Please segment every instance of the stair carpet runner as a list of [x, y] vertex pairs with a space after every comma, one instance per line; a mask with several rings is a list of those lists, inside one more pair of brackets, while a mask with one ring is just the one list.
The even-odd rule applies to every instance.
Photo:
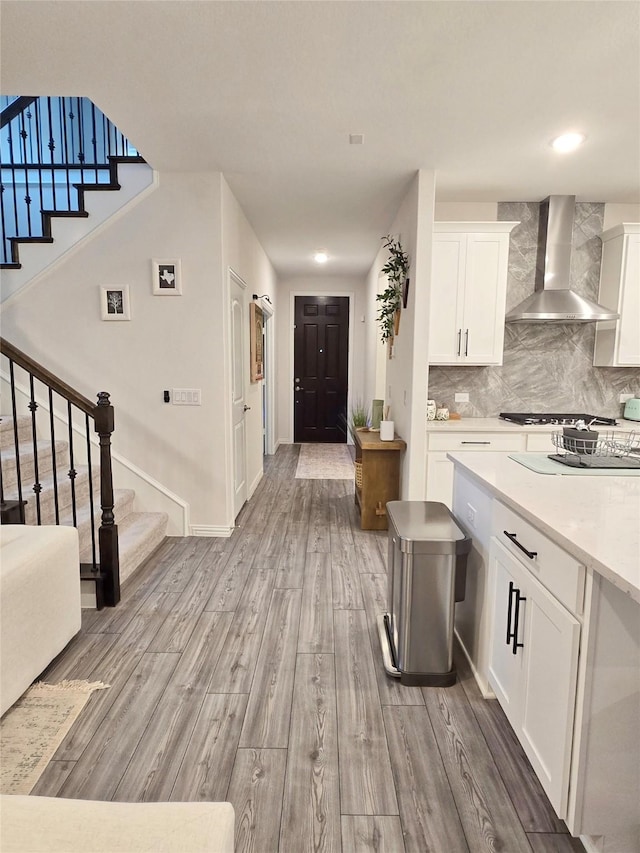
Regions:
[[[118, 527], [120, 574], [121, 585], [165, 539], [168, 516], [162, 512], [133, 512], [135, 492], [129, 489], [114, 489], [114, 516]], [[36, 502], [33, 486], [35, 480], [31, 416], [19, 416], [17, 420], [23, 499], [28, 502], [25, 508], [25, 522], [36, 525]], [[75, 464], [77, 475], [75, 479], [76, 511], [81, 563], [92, 563], [92, 546], [88, 471], [86, 466]], [[39, 481], [42, 487], [40, 498], [41, 524], [55, 524], [53, 457], [51, 439], [37, 441]], [[13, 418], [2, 414], [0, 422], [0, 450], [5, 501], [18, 500]], [[68, 442], [56, 439], [55, 450], [60, 524], [73, 525], [71, 483], [68, 474], [70, 467]], [[98, 448], [94, 448], [92, 473], [94, 502], [96, 557], [98, 562], [98, 530], [101, 518], [99, 466], [96, 462]], [[90, 601], [83, 594], [83, 607]]]

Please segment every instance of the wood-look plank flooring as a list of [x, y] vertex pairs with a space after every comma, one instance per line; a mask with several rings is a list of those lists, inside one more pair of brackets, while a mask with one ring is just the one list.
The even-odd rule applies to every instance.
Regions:
[[496, 700], [483, 700], [463, 656], [457, 653], [458, 683], [450, 689], [406, 687], [384, 674], [375, 623], [386, 602], [386, 533], [361, 531], [350, 481], [295, 480], [299, 448], [292, 444], [265, 461], [265, 477], [239, 517], [230, 539], [169, 539], [125, 585], [122, 602], [116, 609], [83, 613], [83, 629], [42, 676], [48, 681], [85, 677], [112, 685], [95, 693], [40, 779], [33, 794], [127, 801], [230, 800], [236, 811], [236, 853], [545, 853], [574, 853], [582, 849], [552, 810]]

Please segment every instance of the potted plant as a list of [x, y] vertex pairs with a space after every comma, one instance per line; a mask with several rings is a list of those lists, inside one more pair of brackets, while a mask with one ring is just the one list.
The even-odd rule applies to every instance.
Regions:
[[387, 286], [384, 291], [375, 297], [379, 303], [377, 319], [381, 330], [381, 339], [383, 343], [391, 339], [398, 333], [399, 319], [402, 302], [402, 290], [408, 272], [409, 264], [408, 255], [403, 251], [400, 239], [394, 239], [390, 234], [381, 239], [386, 241], [383, 246], [388, 249], [389, 257], [382, 269], [388, 280]]
[[351, 437], [353, 438], [356, 430], [366, 428], [368, 427], [368, 411], [360, 400], [356, 400], [350, 408], [350, 412], [348, 426]]

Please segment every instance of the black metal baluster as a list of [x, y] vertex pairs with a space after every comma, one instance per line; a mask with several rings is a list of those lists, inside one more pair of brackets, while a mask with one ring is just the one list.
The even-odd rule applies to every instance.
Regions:
[[42, 171], [41, 167], [43, 162], [42, 151], [42, 143], [40, 123], [39, 99], [34, 102], [35, 122], [36, 146], [38, 170], [38, 186], [41, 211], [45, 209], [44, 196], [44, 191], [42, 177]]
[[[71, 162], [69, 159], [69, 148], [67, 126], [67, 116], [65, 102], [65, 98], [61, 98], [63, 103], [62, 110], [62, 115], [63, 127], [62, 131], [64, 140], [64, 160], [67, 165]], [[67, 203], [68, 209], [72, 210], [71, 193], [71, 174], [70, 169], [66, 168], [66, 181]]]
[[33, 490], [36, 496], [36, 521], [37, 525], [41, 525], [41, 506], [40, 495], [42, 487], [39, 481], [39, 469], [37, 443], [36, 413], [38, 406], [35, 400], [34, 385], [34, 379], [33, 374], [29, 374], [30, 380], [30, 402], [28, 406], [31, 412], [32, 428], [32, 439], [34, 459], [34, 483]]
[[[16, 168], [11, 168], [12, 182], [12, 190], [14, 214], [14, 218], [15, 232], [13, 236], [19, 236], [18, 206], [17, 201], [18, 196], [16, 184]], [[13, 149], [13, 136], [12, 134], [13, 122], [10, 122], [8, 126], [9, 157], [11, 166], [15, 166], [15, 161]]]
[[4, 184], [0, 182], [0, 224], [2, 231], [2, 256], [0, 262], [3, 263], [8, 263], [10, 259], [9, 256], [8, 242], [6, 229], [5, 212], [5, 188]]
[[16, 466], [16, 473], [18, 500], [21, 508], [23, 505], [23, 497], [21, 475], [21, 469], [19, 445], [19, 437], [17, 415], [16, 397], [15, 390], [14, 363], [11, 359], [9, 362], [10, 374], [10, 381], [12, 408], [12, 413], [14, 429], [14, 442]]
[[97, 146], [97, 129], [95, 109], [95, 105], [91, 102], [91, 106], [92, 136], [93, 156], [94, 164], [96, 164], [95, 173], [95, 183], [98, 183], [99, 177], [97, 165], [98, 161]]
[[73, 522], [73, 526], [77, 528], [77, 513], [76, 500], [75, 479], [77, 475], [74, 464], [73, 435], [72, 408], [71, 402], [68, 402], [68, 410], [67, 414], [68, 418], [69, 453], [70, 468], [68, 474], [71, 484], [72, 516]]
[[50, 431], [51, 435], [52, 464], [53, 478], [53, 493], [54, 499], [55, 521], [56, 525], [60, 525], [58, 487], [57, 472], [56, 450], [55, 433], [55, 422], [53, 403], [53, 391], [49, 388]]
[[96, 549], [95, 526], [94, 497], [93, 492], [93, 481], [91, 455], [91, 447], [89, 425], [89, 416], [85, 415], [86, 442], [87, 444], [87, 461], [88, 469], [89, 491], [90, 514], [91, 530], [92, 552], [92, 565], [95, 571], [97, 565]]
[[102, 112], [102, 149], [103, 147], [102, 158], [103, 162], [108, 163], [108, 139], [107, 135], [108, 131], [106, 116]]
[[54, 153], [56, 148], [55, 141], [53, 134], [53, 130], [51, 97], [47, 97], [47, 110], [49, 137], [48, 147], [50, 152], [50, 163], [51, 171], [52, 191], [53, 211], [57, 210], [57, 202], [55, 190], [55, 180]]
[[19, 134], [21, 141], [21, 151], [22, 163], [24, 167], [25, 192], [24, 201], [26, 206], [27, 228], [28, 237], [33, 237], [32, 223], [31, 200], [29, 189], [29, 171], [27, 167], [28, 160], [27, 155], [27, 133], [25, 123], [25, 112], [20, 113], [20, 127]]
[[85, 160], [84, 131], [84, 123], [81, 102], [79, 96], [76, 100], [77, 115], [78, 123], [77, 127], [78, 131], [78, 143], [79, 147], [78, 154], [78, 160], [80, 164], [80, 183], [84, 183], [84, 164]]

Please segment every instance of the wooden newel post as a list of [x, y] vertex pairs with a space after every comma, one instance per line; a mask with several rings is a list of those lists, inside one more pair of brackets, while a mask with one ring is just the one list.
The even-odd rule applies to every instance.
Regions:
[[99, 530], [99, 543], [100, 571], [104, 579], [104, 601], [107, 606], [115, 606], [120, 600], [120, 585], [118, 531], [113, 511], [114, 507], [114, 497], [111, 452], [111, 435], [114, 430], [114, 409], [109, 400], [109, 392], [98, 392], [98, 402], [94, 412], [95, 430], [99, 437], [100, 452], [101, 524]]

